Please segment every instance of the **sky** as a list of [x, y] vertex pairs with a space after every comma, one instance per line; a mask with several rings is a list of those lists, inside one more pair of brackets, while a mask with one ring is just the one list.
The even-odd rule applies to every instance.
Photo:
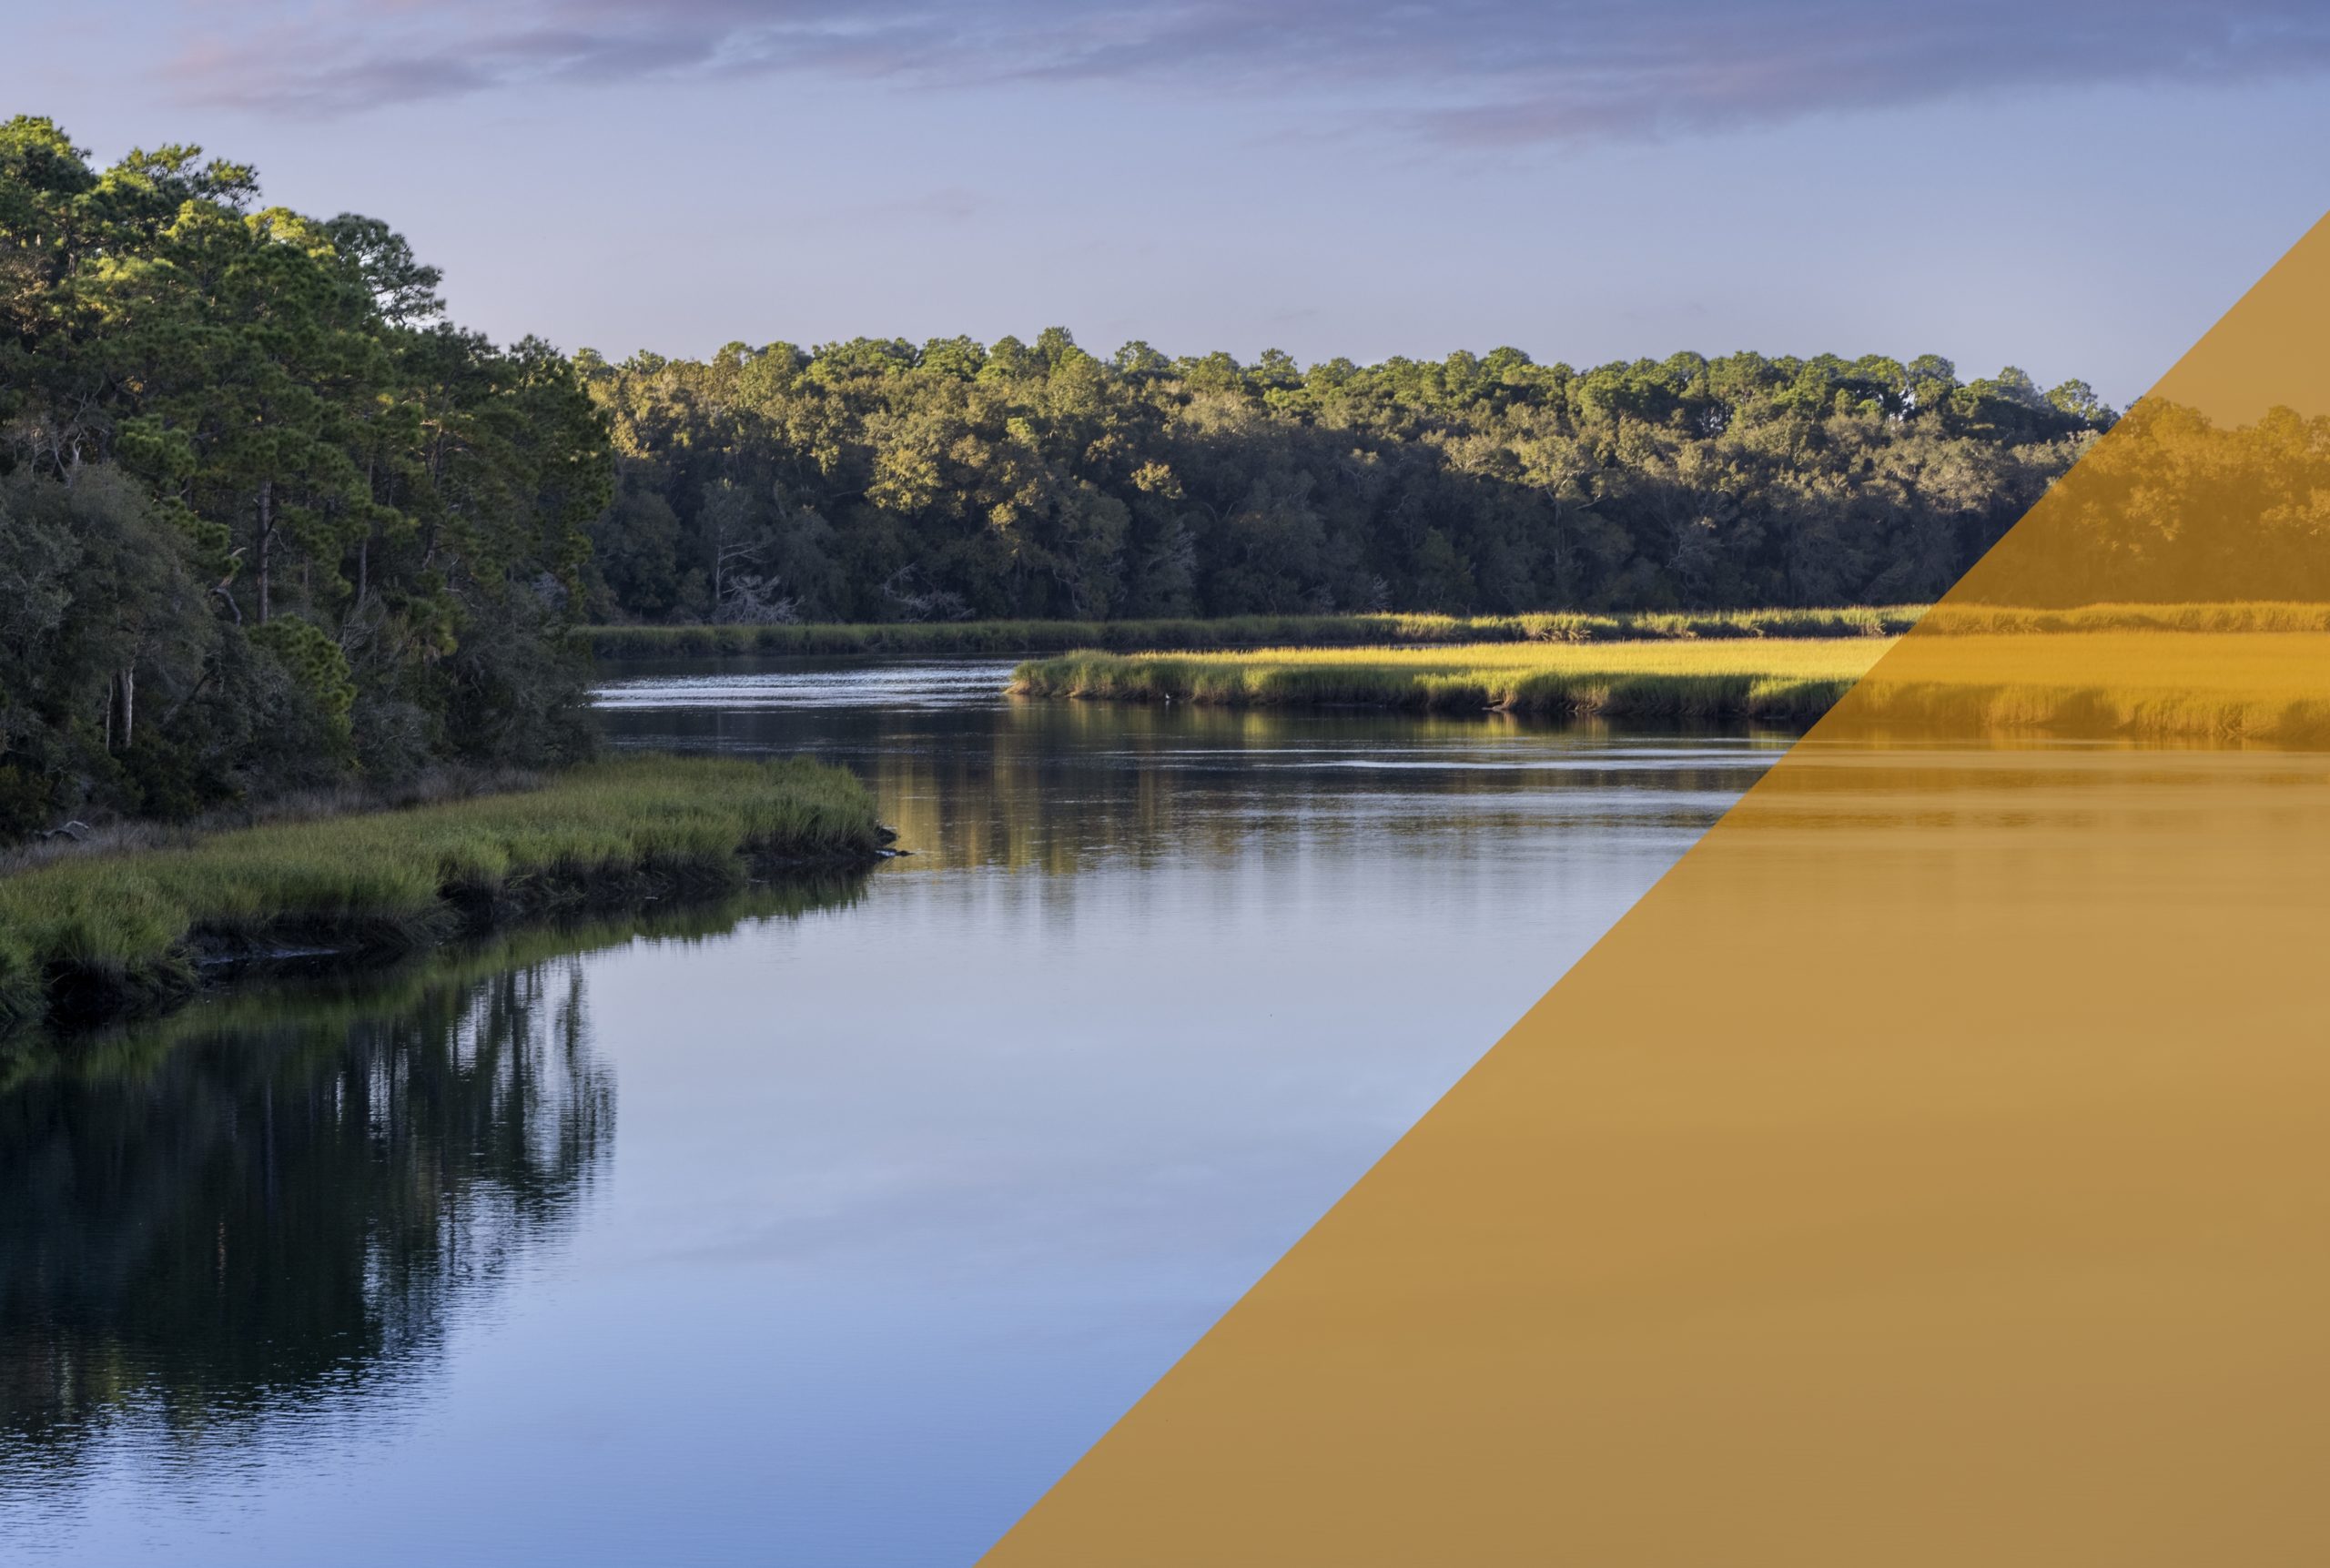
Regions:
[[1097, 353], [1138, 338], [1169, 353], [1428, 358], [1511, 344], [1546, 362], [1714, 352], [1948, 354], [1967, 376], [2017, 363], [2045, 385], [2081, 376], [2119, 404], [2137, 395], [2330, 205], [2330, 5], [2297, 0], [1462, 0], [1428, 5], [1383, 0], [89, 0], [13, 17], [0, 66], [0, 112], [48, 114], [103, 162], [136, 146], [187, 141], [258, 167], [270, 203], [385, 217], [443, 269], [455, 319], [504, 339], [534, 332], [562, 347], [701, 356], [725, 343], [1019, 334], [1063, 324]]

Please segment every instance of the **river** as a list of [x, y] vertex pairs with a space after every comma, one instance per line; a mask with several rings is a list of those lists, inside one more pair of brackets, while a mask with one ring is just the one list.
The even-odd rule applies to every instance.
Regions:
[[805, 751], [859, 771], [908, 852], [866, 875], [440, 955], [390, 972], [221, 996], [73, 1050], [0, 1058], [0, 1562], [177, 1565], [790, 1563], [828, 1567], [968, 1564], [1750, 784], [1784, 742], [1744, 733], [1681, 736], [1358, 714], [1291, 716], [1010, 700], [995, 661], [829, 663], [729, 660], [617, 666], [600, 697], [613, 744], [748, 754]]

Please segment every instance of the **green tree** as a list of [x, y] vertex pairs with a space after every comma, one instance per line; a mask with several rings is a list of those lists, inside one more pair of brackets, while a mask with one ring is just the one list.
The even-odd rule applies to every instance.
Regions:
[[[586, 387], [617, 372], [530, 339], [503, 349], [443, 321], [438, 277], [386, 223], [348, 213], [323, 222], [259, 203], [254, 171], [179, 145], [135, 151], [101, 171], [52, 122], [22, 116], [0, 126], [0, 488], [10, 526], [0, 572], [19, 601], [0, 623], [0, 665], [8, 682], [0, 756], [9, 809], [176, 811], [361, 773], [385, 777], [456, 757], [532, 764], [574, 754], [587, 732], [583, 676], [566, 634], [588, 588], [589, 533], [613, 493], [609, 417]], [[662, 430], [698, 428], [719, 417], [712, 405], [670, 411]], [[651, 562], [632, 573], [634, 592], [659, 592]]]

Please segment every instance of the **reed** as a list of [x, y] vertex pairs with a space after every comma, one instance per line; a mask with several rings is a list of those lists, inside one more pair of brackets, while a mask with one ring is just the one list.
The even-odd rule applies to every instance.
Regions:
[[755, 865], [833, 865], [873, 860], [884, 838], [869, 794], [849, 773], [803, 760], [773, 763], [646, 757], [598, 763], [555, 776], [539, 787], [393, 811], [224, 831], [180, 846], [66, 857], [0, 880], [0, 1029], [45, 1018], [69, 1023], [167, 1000], [192, 989], [200, 960], [299, 945], [358, 954], [405, 952], [459, 933], [564, 909], [620, 906], [678, 894], [716, 895], [743, 885]]

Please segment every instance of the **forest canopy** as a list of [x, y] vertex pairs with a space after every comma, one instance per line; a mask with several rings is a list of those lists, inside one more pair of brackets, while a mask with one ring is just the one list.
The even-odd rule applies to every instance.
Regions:
[[1966, 382], [1948, 359], [1672, 356], [1578, 370], [1507, 348], [1432, 361], [1300, 364], [1274, 350], [1246, 365], [1225, 353], [1170, 359], [1139, 341], [1098, 359], [1056, 327], [1032, 341], [859, 339], [815, 349], [732, 344], [707, 360], [576, 356], [582, 379], [611, 419], [620, 472], [614, 503], [592, 525], [591, 613], [611, 622], [1140, 617], [1399, 610], [1491, 612], [1888, 603], [1923, 600], [1945, 590], [2115, 418], [2079, 380], [2043, 392], [2018, 369]]
[[231, 801], [362, 778], [390, 781], [443, 762], [527, 766], [561, 762], [589, 749], [586, 672], [565, 632], [583, 588], [588, 525], [608, 504], [613, 470], [605, 425], [568, 360], [537, 339], [501, 348], [445, 320], [435, 272], [386, 224], [350, 214], [322, 220], [260, 203], [254, 171], [178, 145], [136, 152], [100, 170], [49, 120], [21, 116], [0, 126], [0, 841], [82, 808], [178, 817]]

